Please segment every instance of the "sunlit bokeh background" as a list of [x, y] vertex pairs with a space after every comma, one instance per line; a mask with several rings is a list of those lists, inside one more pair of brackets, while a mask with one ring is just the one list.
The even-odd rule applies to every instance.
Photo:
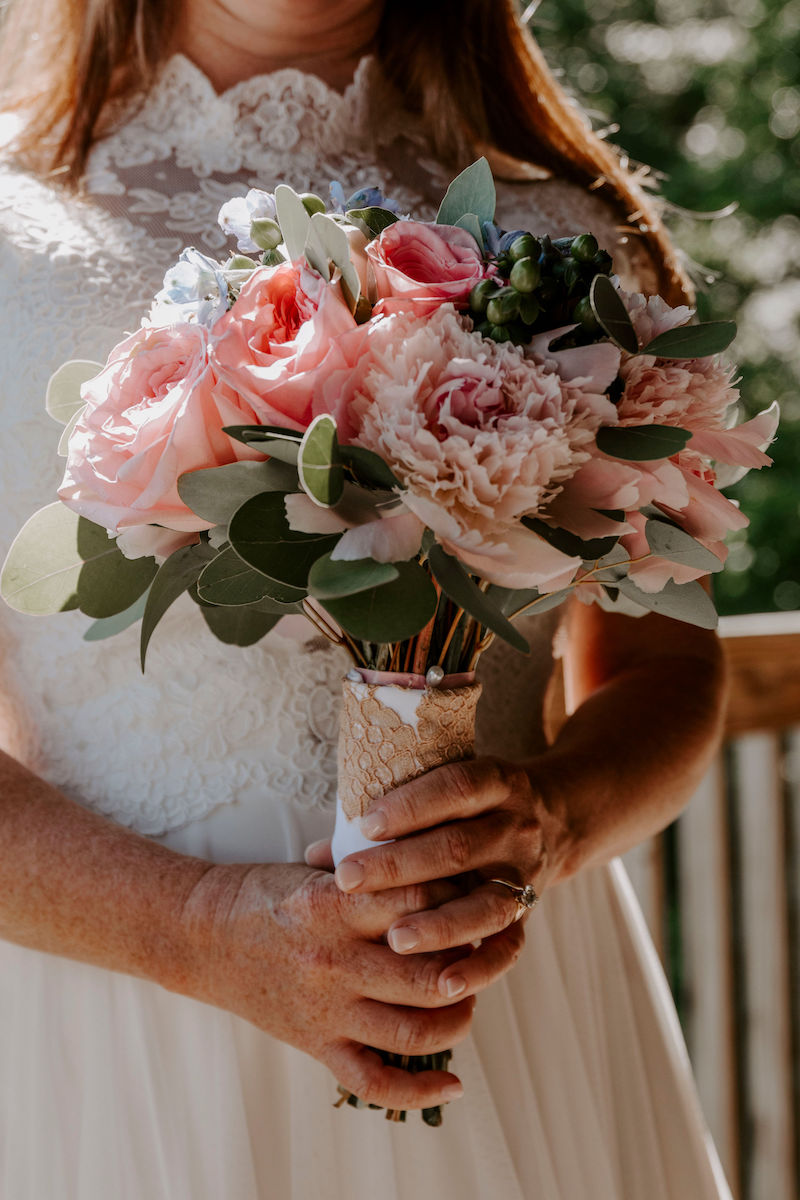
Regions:
[[[800, 609], [800, 0], [543, 0], [527, 7], [532, 29], [549, 60], [601, 129], [634, 160], [650, 164], [672, 209], [668, 219], [675, 238], [694, 264], [701, 316], [737, 320], [740, 332], [731, 352], [741, 367], [742, 404], [750, 415], [778, 399], [784, 416], [771, 470], [754, 471], [727, 493], [739, 501], [752, 522], [748, 531], [732, 537], [728, 569], [716, 580], [715, 595], [722, 614]], [[690, 217], [679, 210], [714, 212], [734, 205], [737, 210], [713, 220]]]

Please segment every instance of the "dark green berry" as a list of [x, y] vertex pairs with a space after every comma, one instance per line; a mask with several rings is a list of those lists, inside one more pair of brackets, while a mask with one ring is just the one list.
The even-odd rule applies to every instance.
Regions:
[[516, 318], [519, 313], [520, 295], [511, 288], [503, 289], [489, 300], [486, 310], [486, 318], [495, 325], [502, 325]]
[[517, 292], [525, 294], [533, 292], [539, 284], [541, 277], [541, 270], [537, 261], [527, 256], [515, 262], [509, 277], [509, 283]]
[[526, 233], [521, 235], [512, 243], [508, 251], [508, 255], [512, 262], [517, 262], [525, 258], [538, 258], [541, 251], [541, 245], [538, 240], [530, 233]]
[[564, 266], [563, 277], [565, 285], [570, 292], [580, 280], [580, 266], [575, 260], [567, 260]]
[[599, 249], [598, 243], [595, 237], [589, 233], [578, 235], [572, 242], [571, 253], [572, 257], [576, 262], [584, 264], [591, 263]]
[[497, 293], [498, 289], [497, 285], [493, 279], [483, 279], [472, 288], [469, 297], [469, 306], [472, 311], [479, 314], [485, 313], [489, 300]]
[[604, 250], [600, 250], [594, 257], [591, 264], [597, 273], [608, 275], [612, 269], [613, 262], [610, 254]]
[[597, 332], [600, 328], [590, 301], [587, 295], [578, 301], [573, 311], [574, 320], [580, 323], [588, 332]]
[[508, 329], [505, 325], [492, 325], [489, 335], [496, 343], [504, 343], [511, 340], [511, 336]]

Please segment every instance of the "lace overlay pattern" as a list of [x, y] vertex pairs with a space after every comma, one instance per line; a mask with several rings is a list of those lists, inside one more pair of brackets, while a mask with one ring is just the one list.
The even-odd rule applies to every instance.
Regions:
[[[214, 223], [222, 201], [254, 184], [271, 188], [281, 181], [325, 195], [332, 179], [349, 188], [379, 185], [404, 209], [431, 218], [448, 176], [427, 155], [421, 129], [387, 94], [368, 59], [343, 97], [315, 78], [290, 70], [251, 80], [217, 97], [205, 76], [183, 57], [175, 56], [145, 101], [114, 114], [114, 130], [92, 151], [84, 195], [72, 197], [6, 163], [0, 170], [0, 557], [28, 516], [54, 499], [62, 468], [54, 453], [60, 433], [42, 407], [47, 378], [61, 362], [73, 356], [102, 361], [124, 332], [134, 330], [180, 248], [188, 243], [218, 254], [224, 242]], [[255, 785], [299, 806], [328, 807], [334, 801], [340, 680], [348, 664], [342, 651], [272, 635], [246, 651], [217, 643], [186, 596], [170, 612], [153, 639], [146, 677], [139, 672], [135, 629], [106, 644], [82, 641], [86, 619], [76, 613], [36, 621], [0, 610], [0, 743], [78, 800], [148, 835], [166, 833], [234, 801], [241, 789]], [[499, 218], [504, 224], [567, 234], [589, 226], [611, 247], [616, 240], [615, 216], [598, 197], [569, 185], [552, 182], [499, 186]], [[531, 685], [531, 705], [510, 705], [513, 728], [493, 719], [503, 707], [492, 701], [485, 728], [495, 731], [485, 748], [501, 753], [504, 741], [522, 746], [541, 734], [539, 692], [549, 666], [551, 624], [540, 625], [541, 654], [528, 664], [492, 653], [482, 667], [483, 682], [498, 698]]]

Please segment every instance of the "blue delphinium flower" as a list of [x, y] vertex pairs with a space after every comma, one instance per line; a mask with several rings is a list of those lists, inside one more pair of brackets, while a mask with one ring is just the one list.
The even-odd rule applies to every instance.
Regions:
[[330, 210], [343, 216], [348, 210], [375, 207], [384, 208], [397, 214], [398, 210], [396, 203], [385, 197], [381, 189], [377, 187], [368, 187], [357, 190], [349, 198], [345, 197], [344, 189], [339, 181], [332, 181], [329, 187]]
[[228, 308], [228, 287], [224, 272], [219, 263], [191, 247], [183, 251], [178, 261], [165, 273], [163, 289], [155, 296], [149, 319], [152, 324], [161, 326], [182, 322], [198, 323], [210, 328]]

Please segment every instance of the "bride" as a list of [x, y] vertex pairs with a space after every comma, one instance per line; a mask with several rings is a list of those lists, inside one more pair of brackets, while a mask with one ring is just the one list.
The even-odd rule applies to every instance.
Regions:
[[[712, 635], [653, 616], [636, 621], [577, 606], [559, 632], [575, 714], [548, 748], [541, 715], [558, 615], [531, 620], [532, 658], [519, 661], [496, 646], [485, 657], [478, 759], [431, 773], [384, 806], [385, 831], [403, 839], [330, 874], [326, 839], [332, 827], [338, 686], [346, 665], [335, 648], [271, 636], [247, 651], [215, 643], [185, 596], [161, 624], [142, 678], [130, 629], [109, 645], [85, 642], [79, 613], [37, 624], [0, 613], [0, 1145], [0, 1194], [7, 1200], [281, 1200], [437, 1197], [464, 1200], [709, 1200], [730, 1195], [702, 1117], [670, 994], [618, 855], [670, 822], [685, 804], [716, 747], [723, 684], [720, 653]], [[480, 150], [492, 158], [502, 225], [559, 235], [592, 229], [630, 283], [678, 301], [687, 285], [652, 202], [559, 90], [507, 0], [94, 0], [17, 0], [4, 20], [4, 152], [0, 173], [0, 497], [0, 549], [33, 510], [56, 495], [55, 432], [41, 406], [48, 374], [66, 357], [103, 358], [125, 328], [132, 329], [183, 244], [219, 253], [214, 216], [229, 195], [288, 181], [299, 191], [378, 186], [403, 209], [432, 216], [447, 179]], [[441, 888], [456, 845], [459, 870], [532, 882], [543, 899], [523, 930], [513, 897], [484, 881], [470, 897], [446, 903]], [[374, 1104], [413, 1109], [451, 1100], [441, 1130], [334, 1107], [335, 1079]], [[454, 1045], [454, 1072], [405, 1073], [384, 1066], [369, 1046], [416, 1054]]]

